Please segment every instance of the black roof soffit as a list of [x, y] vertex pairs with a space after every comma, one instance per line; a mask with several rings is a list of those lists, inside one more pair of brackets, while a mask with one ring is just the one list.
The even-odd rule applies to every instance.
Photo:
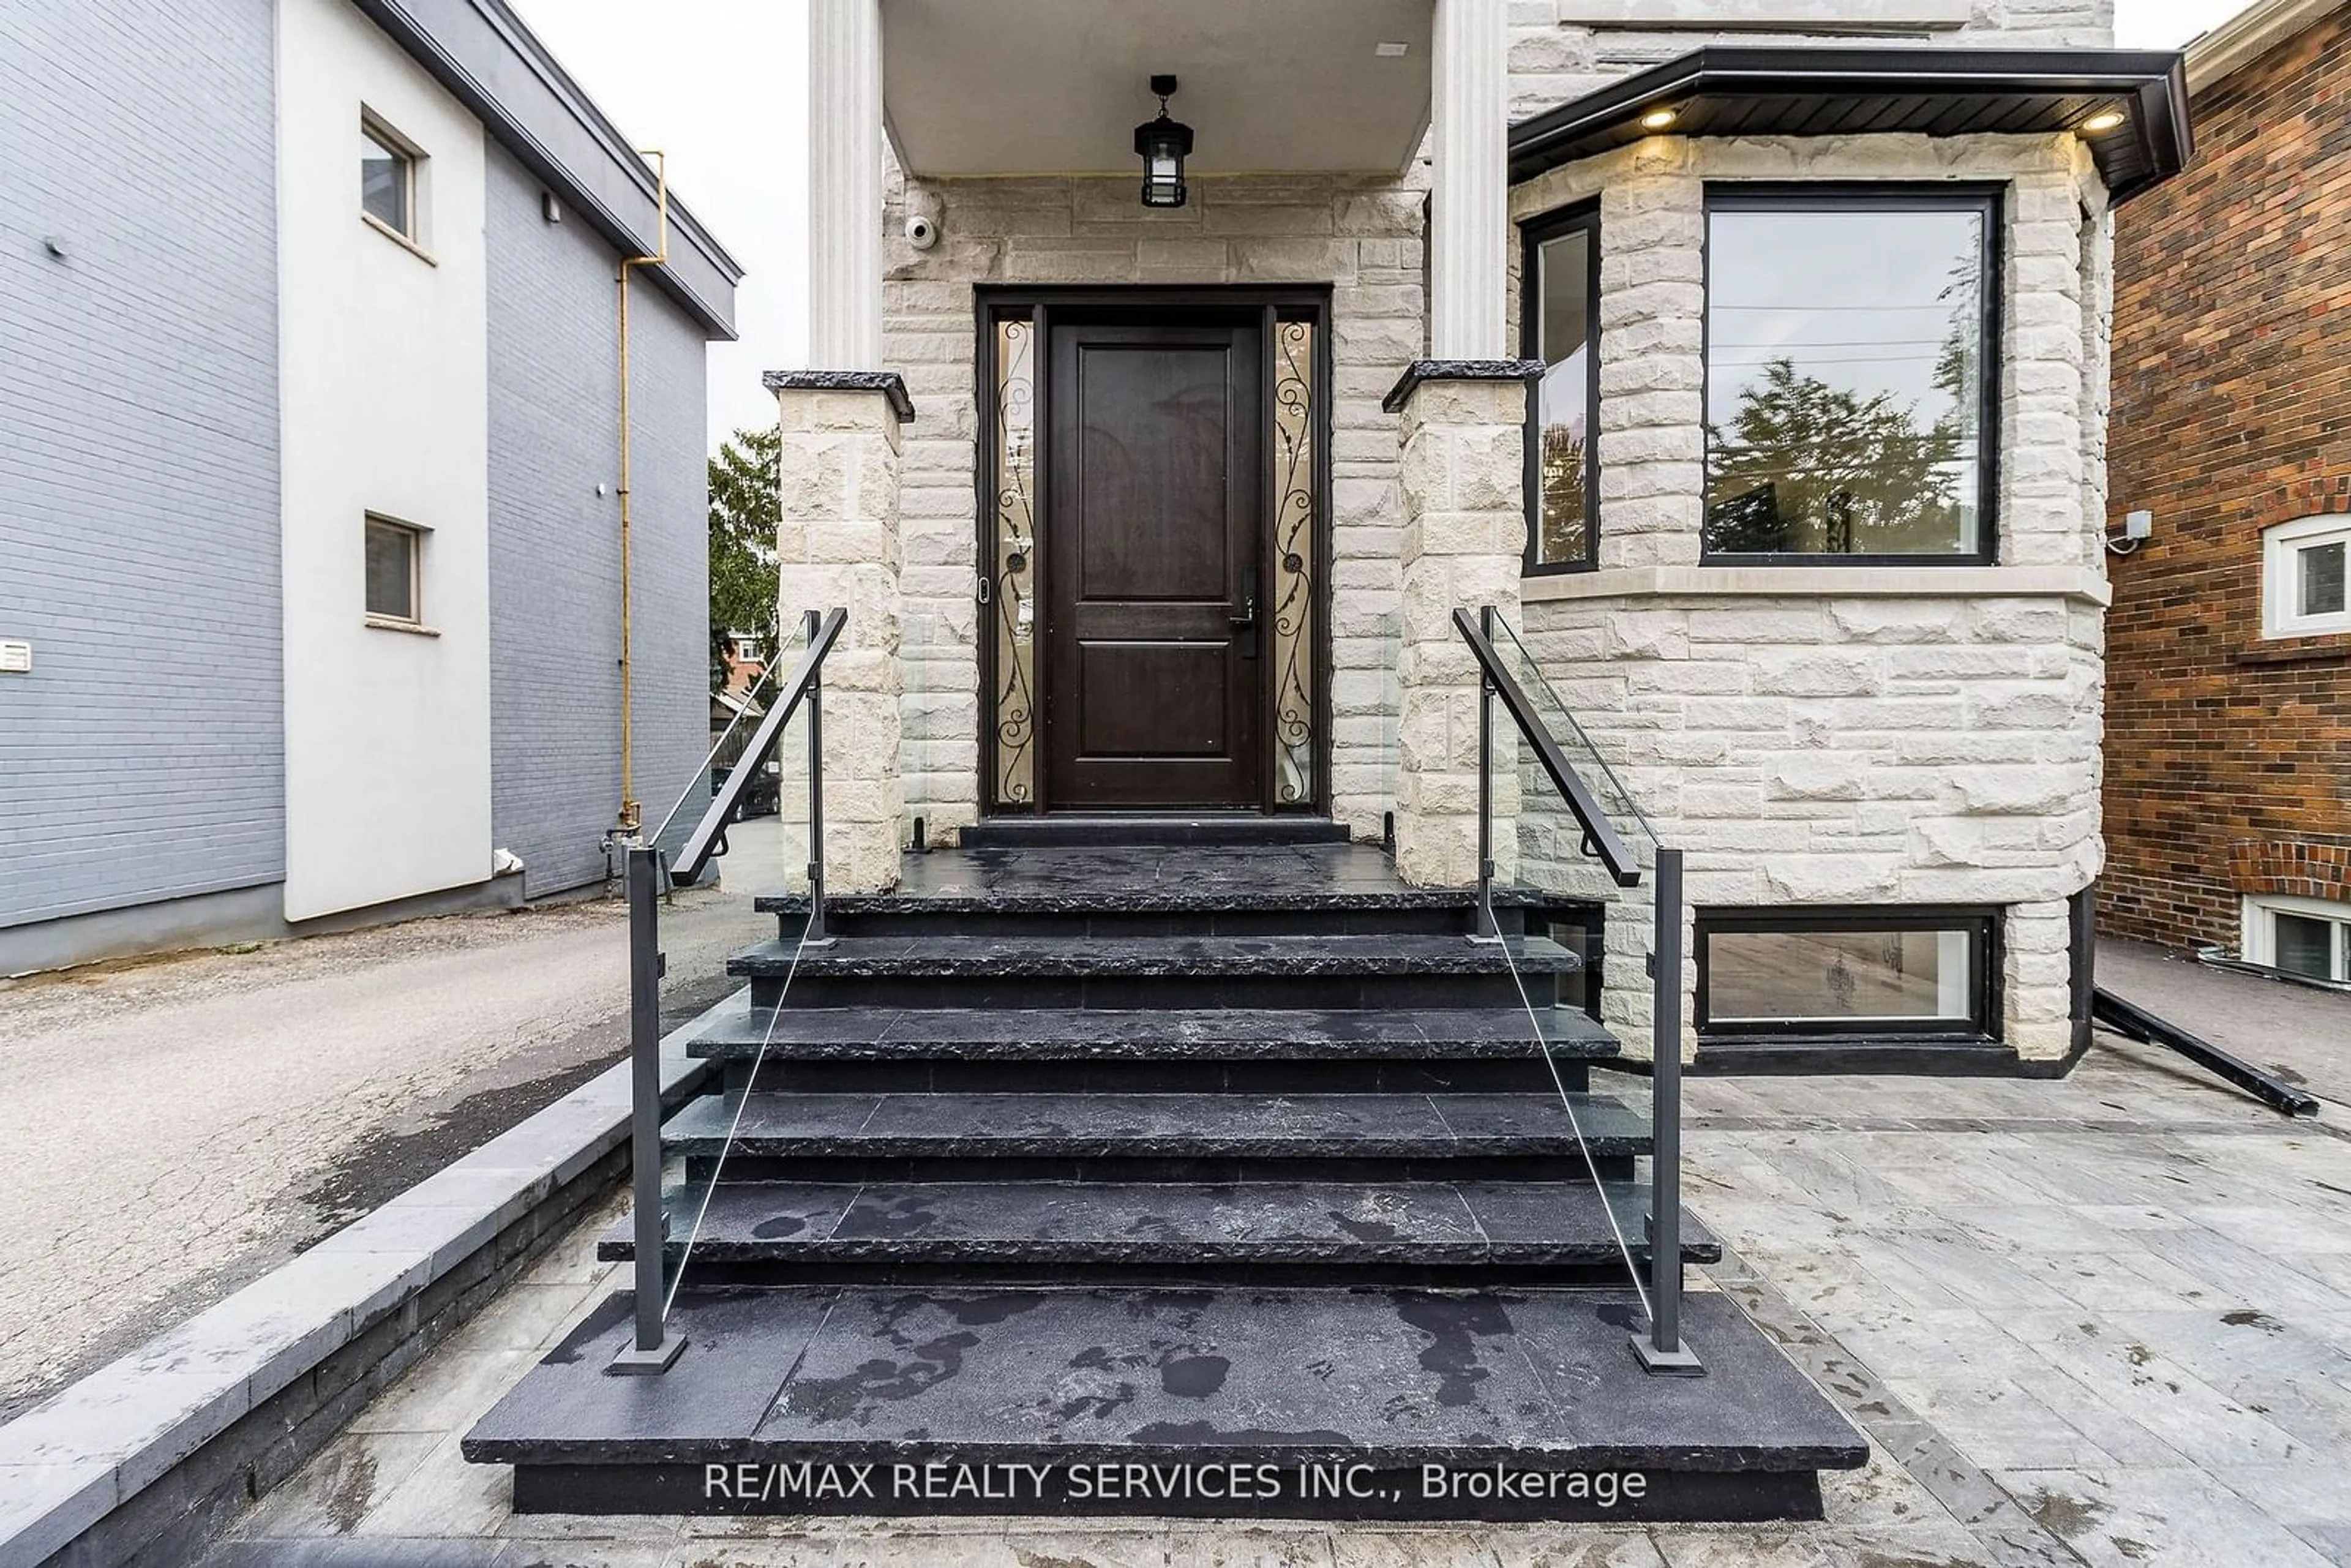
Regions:
[[1659, 108], [1675, 111], [1670, 134], [1694, 136], [1817, 136], [1876, 133], [2044, 133], [2071, 130], [2101, 109], [2120, 108], [2127, 116], [2123, 126], [2084, 138], [2114, 200], [2119, 202], [2179, 171], [2193, 154], [2184, 68], [2178, 52], [2083, 49], [2032, 50], [1941, 47], [1866, 47], [1717, 45], [1701, 47], [1512, 126], [1508, 141], [1511, 183], [1656, 135], [1639, 121]]

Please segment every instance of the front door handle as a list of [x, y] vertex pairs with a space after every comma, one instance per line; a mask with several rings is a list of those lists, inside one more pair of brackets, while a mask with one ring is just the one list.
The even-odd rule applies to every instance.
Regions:
[[1241, 612], [1229, 617], [1229, 624], [1236, 633], [1240, 633], [1241, 652], [1244, 657], [1255, 658], [1258, 651], [1257, 630], [1259, 613], [1259, 570], [1256, 565], [1244, 568]]

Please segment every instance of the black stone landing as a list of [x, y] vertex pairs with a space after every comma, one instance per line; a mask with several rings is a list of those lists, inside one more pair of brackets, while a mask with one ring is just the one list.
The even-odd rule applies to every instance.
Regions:
[[[608, 1376], [627, 1303], [617, 1297], [499, 1405], [466, 1441], [470, 1459], [516, 1465], [518, 1511], [1105, 1512], [1286, 1517], [1754, 1519], [1817, 1513], [1816, 1470], [1865, 1458], [1853, 1429], [1726, 1300], [1693, 1299], [1684, 1328], [1704, 1376], [1650, 1377], [1631, 1348], [1650, 1257], [1648, 1095], [1600, 1077], [1618, 1041], [1560, 997], [1580, 960], [1552, 941], [1531, 896], [1500, 900], [1500, 940], [1480, 939], [1468, 890], [1405, 888], [1370, 847], [1306, 841], [1204, 845], [1162, 840], [910, 856], [896, 893], [828, 901], [829, 944], [804, 946], [805, 903], [768, 899], [778, 937], [732, 960], [747, 988], [696, 1022], [685, 1048], [720, 1064], [718, 1092], [678, 1109], [663, 1132], [681, 1185], [666, 1200], [681, 1359], [658, 1376]], [[930, 1464], [1004, 1466], [976, 1490], [930, 1489]], [[1719, 1245], [1686, 1214], [1678, 1265], [1713, 1261]], [[904, 1468], [914, 1489], [862, 1493], [852, 1479]], [[601, 1239], [603, 1258], [633, 1259], [632, 1226]]]
[[1345, 1520], [1740, 1521], [1821, 1516], [1816, 1471], [1864, 1464], [1866, 1444], [1727, 1299], [1708, 1291], [1685, 1298], [1687, 1328], [1708, 1356], [1704, 1378], [1651, 1378], [1626, 1347], [1641, 1312], [1629, 1292], [1050, 1289], [921, 1291], [791, 1288], [685, 1295], [672, 1319], [688, 1344], [663, 1377], [607, 1377], [601, 1370], [630, 1333], [628, 1295], [611, 1297], [463, 1441], [468, 1460], [514, 1465], [516, 1511], [590, 1513], [1072, 1514]]

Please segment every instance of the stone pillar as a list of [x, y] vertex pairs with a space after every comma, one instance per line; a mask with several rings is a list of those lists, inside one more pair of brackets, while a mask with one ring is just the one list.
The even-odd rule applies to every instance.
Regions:
[[[1526, 535], [1524, 444], [1528, 392], [1541, 365], [1520, 361], [1427, 361], [1412, 365], [1384, 402], [1389, 413], [1402, 414], [1403, 532], [1396, 862], [1404, 880], [1418, 885], [1468, 885], [1477, 881], [1479, 677], [1476, 662], [1452, 622], [1453, 610], [1489, 605], [1516, 624]], [[1515, 872], [1516, 768], [1507, 768], [1497, 779], [1495, 849], [1499, 875]], [[1514, 736], [1508, 716], [1497, 710], [1497, 737]], [[1514, 750], [1497, 747], [1497, 758], [1514, 757]]]
[[1442, 360], [1496, 360], [1509, 351], [1507, 338], [1510, 224], [1508, 207], [1508, 33], [1505, 0], [1437, 0], [1431, 109], [1435, 168], [1431, 199], [1429, 353]]
[[[902, 840], [899, 486], [901, 429], [914, 412], [900, 377], [880, 372], [771, 372], [764, 380], [778, 399], [781, 433], [780, 612], [788, 635], [808, 610], [847, 609], [847, 623], [823, 669], [825, 861], [828, 892], [881, 892], [896, 884]], [[806, 742], [783, 747], [788, 789]], [[795, 719], [794, 739], [805, 734]]]
[[883, 181], [881, 0], [810, 0], [810, 198], [809, 223], [810, 364], [832, 369], [873, 369], [883, 364], [882, 321]]

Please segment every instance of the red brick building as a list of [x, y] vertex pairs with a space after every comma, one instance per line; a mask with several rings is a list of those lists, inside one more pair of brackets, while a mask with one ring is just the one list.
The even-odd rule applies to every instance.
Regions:
[[2344, 564], [2351, 553], [2351, 10], [2337, 0], [2262, 0], [2187, 50], [2199, 154], [2189, 170], [2121, 212], [2116, 244], [2109, 505], [2114, 536], [2132, 511], [2151, 512], [2152, 536], [2112, 558], [2104, 814], [2108, 859], [2100, 891], [2104, 930], [2178, 946], [2219, 944], [2255, 962], [2338, 978], [2351, 977], [2351, 617]]

